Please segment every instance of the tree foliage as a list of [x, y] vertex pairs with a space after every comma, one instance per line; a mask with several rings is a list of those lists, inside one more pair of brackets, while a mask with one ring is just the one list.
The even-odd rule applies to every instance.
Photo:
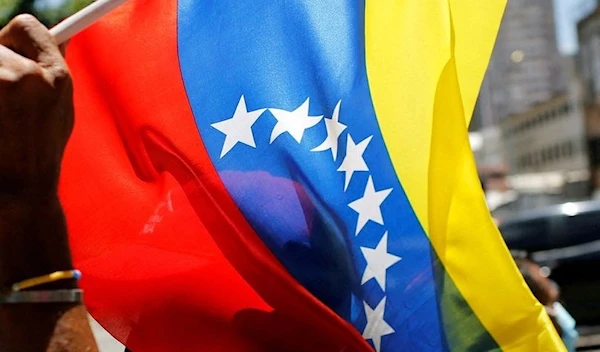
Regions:
[[5, 25], [11, 18], [21, 13], [28, 13], [33, 14], [41, 20], [46, 25], [50, 27], [92, 2], [94, 0], [65, 0], [63, 5], [57, 7], [45, 6], [38, 0], [0, 0], [0, 27]]

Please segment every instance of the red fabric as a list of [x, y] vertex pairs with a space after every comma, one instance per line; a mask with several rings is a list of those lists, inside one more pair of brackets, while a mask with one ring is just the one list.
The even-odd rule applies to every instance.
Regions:
[[178, 65], [176, 32], [177, 2], [164, 0], [133, 0], [70, 42], [67, 56], [75, 85], [76, 120], [74, 133], [68, 145], [62, 170], [61, 197], [65, 207], [74, 259], [84, 275], [82, 282], [89, 310], [106, 329], [135, 352], [160, 351], [360, 351], [371, 349], [355, 329], [314, 298], [289, 275], [250, 227], [227, 193], [211, 163], [200, 138], [187, 99]]

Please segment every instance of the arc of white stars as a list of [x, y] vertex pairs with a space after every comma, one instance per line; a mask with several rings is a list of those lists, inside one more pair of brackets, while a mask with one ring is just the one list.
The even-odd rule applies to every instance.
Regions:
[[331, 150], [334, 162], [337, 158], [338, 146], [338, 141], [339, 137], [342, 133], [347, 127], [347, 126], [339, 122], [339, 114], [340, 110], [341, 100], [336, 104], [331, 119], [326, 118], [324, 119], [327, 133], [327, 137], [320, 145], [310, 150], [314, 152], [322, 151]]
[[358, 213], [357, 225], [355, 235], [358, 235], [359, 233], [370, 220], [382, 225], [384, 224], [380, 206], [392, 191], [392, 188], [379, 191], [376, 191], [373, 183], [372, 176], [369, 176], [362, 199], [360, 198], [348, 204], [349, 207]]
[[305, 130], [314, 126], [322, 120], [323, 116], [309, 116], [309, 98], [307, 98], [305, 102], [293, 111], [290, 111], [274, 108], [269, 109], [277, 121], [277, 122], [271, 133], [270, 141], [271, 145], [275, 139], [285, 132], [289, 133], [298, 143], [301, 143]]
[[215, 123], [211, 124], [211, 126], [226, 135], [220, 156], [222, 158], [239, 143], [245, 144], [251, 147], [256, 148], [252, 127], [259, 117], [263, 114], [266, 109], [260, 109], [248, 112], [244, 96], [242, 94], [235, 111], [231, 118]]
[[398, 262], [403, 258], [389, 253], [387, 249], [388, 236], [388, 232], [386, 231], [382, 238], [375, 248], [361, 247], [360, 248], [367, 262], [367, 266], [363, 274], [361, 284], [363, 284], [374, 278], [384, 292], [386, 289], [386, 273], [388, 268], [389, 268]]
[[394, 333], [395, 331], [384, 319], [386, 297], [384, 297], [378, 305], [373, 309], [365, 302], [363, 302], [367, 320], [367, 324], [362, 334], [363, 338], [372, 340], [376, 351], [379, 352], [381, 349], [381, 337]]
[[373, 136], [369, 136], [357, 144], [355, 143], [350, 134], [347, 135], [346, 154], [342, 162], [337, 171], [345, 172], [345, 180], [344, 191], [346, 191], [354, 173], [358, 171], [370, 171], [363, 157], [363, 155]]

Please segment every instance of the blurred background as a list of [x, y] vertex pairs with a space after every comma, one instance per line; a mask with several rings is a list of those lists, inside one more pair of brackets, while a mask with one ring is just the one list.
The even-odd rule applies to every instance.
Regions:
[[480, 94], [471, 125], [471, 141], [491, 209], [501, 218], [509, 217], [523, 210], [569, 201], [600, 198], [600, 113], [596, 106], [600, 101], [600, 42], [596, 0], [509, 0], [491, 61]]
[[48, 26], [51, 26], [90, 3], [93, 0], [0, 0], [0, 26], [3, 26], [6, 22], [17, 14], [22, 13], [30, 13], [34, 14], [44, 23]]
[[[527, 258], [539, 264], [541, 274], [556, 283], [560, 289], [560, 301], [575, 319], [580, 336], [578, 350], [600, 351], [600, 8], [598, 0], [509, 0], [501, 28], [472, 119], [469, 136], [488, 205], [509, 248], [516, 258]], [[91, 2], [87, 0], [0, 0], [0, 26], [19, 13], [33, 13], [49, 27]], [[121, 346], [114, 347], [104, 334], [103, 351], [123, 351]]]
[[580, 335], [579, 350], [600, 350], [600, 211], [600, 10], [598, 0], [509, 0], [500, 31], [470, 126], [470, 139], [488, 204], [504, 238], [515, 257], [526, 257], [539, 264], [544, 275], [559, 285], [561, 302], [576, 320]]

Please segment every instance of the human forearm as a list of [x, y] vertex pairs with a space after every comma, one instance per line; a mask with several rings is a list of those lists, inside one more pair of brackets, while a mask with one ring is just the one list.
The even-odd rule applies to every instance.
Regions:
[[96, 352], [97, 348], [87, 320], [86, 310], [82, 305], [62, 304], [50, 304], [43, 306], [39, 304], [30, 305], [14, 305], [0, 309], [0, 349], [4, 352], [80, 352], [85, 351]]
[[[56, 271], [73, 269], [68, 245], [65, 221], [56, 190], [62, 155], [73, 125], [72, 87], [67, 67], [61, 54], [48, 30], [32, 16], [20, 16], [0, 30], [0, 290], [5, 290], [17, 282]], [[0, 352], [27, 352], [32, 351], [62, 352], [97, 351], [83, 305], [70, 301], [62, 303], [8, 303], [4, 299], [0, 301]], [[74, 289], [76, 281], [60, 281], [49, 285], [34, 287], [33, 290]], [[6, 297], [16, 297], [14, 293]]]
[[[72, 269], [72, 264], [68, 246], [65, 222], [61, 206], [56, 195], [43, 196], [44, 199], [37, 197], [18, 196], [0, 197], [0, 257], [2, 261], [0, 268], [0, 287], [7, 287], [13, 283], [59, 270], [67, 270]], [[74, 283], [61, 283], [73, 287]]]
[[[54, 271], [72, 269], [71, 259], [67, 243], [67, 236], [65, 222], [61, 206], [56, 196], [38, 197], [29, 201], [27, 196], [15, 197], [0, 197], [0, 239], [0, 257], [2, 261], [0, 268], [0, 287], [8, 287], [13, 283], [29, 278], [50, 273]], [[25, 352], [32, 351], [62, 351], [66, 352], [85, 351], [97, 351], [87, 319], [84, 306], [77, 304], [37, 303], [39, 304], [22, 304], [0, 305], [0, 351], [8, 352], [13, 351]], [[76, 281], [62, 281], [39, 289], [68, 289], [76, 287]]]

